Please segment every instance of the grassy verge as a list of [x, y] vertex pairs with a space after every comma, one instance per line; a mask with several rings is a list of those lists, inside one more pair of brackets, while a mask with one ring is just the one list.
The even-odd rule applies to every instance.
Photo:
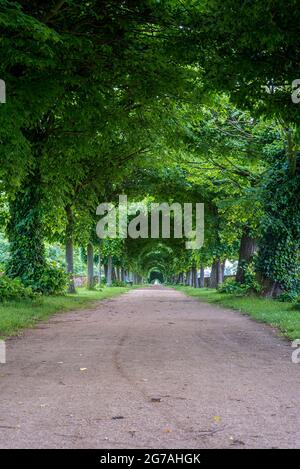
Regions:
[[283, 303], [276, 300], [252, 297], [237, 296], [224, 293], [220, 293], [212, 289], [198, 289], [180, 286], [175, 288], [204, 302], [213, 303], [239, 311], [250, 316], [257, 321], [267, 323], [279, 329], [282, 334], [292, 340], [300, 338], [300, 309], [296, 309], [294, 305], [290, 303]]
[[92, 290], [88, 290], [84, 288], [79, 288], [77, 293], [73, 295], [43, 297], [40, 299], [32, 301], [31, 300], [0, 303], [0, 338], [4, 338], [9, 336], [18, 334], [21, 329], [34, 326], [38, 321], [45, 320], [56, 313], [72, 310], [81, 309], [85, 307], [93, 302], [112, 297], [129, 290], [131, 288], [123, 287], [104, 287], [102, 291]]

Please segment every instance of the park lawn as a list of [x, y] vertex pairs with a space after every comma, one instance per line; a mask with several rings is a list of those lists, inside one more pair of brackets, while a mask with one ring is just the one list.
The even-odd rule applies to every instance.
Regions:
[[45, 320], [54, 314], [71, 310], [78, 310], [90, 305], [94, 302], [113, 297], [129, 290], [131, 287], [103, 287], [102, 291], [93, 290], [89, 290], [85, 288], [78, 288], [76, 294], [68, 294], [60, 296], [44, 296], [36, 300], [11, 301], [0, 303], [0, 339], [13, 335], [18, 335], [22, 329], [34, 326], [38, 321]]
[[267, 323], [274, 327], [278, 328], [281, 334], [292, 340], [296, 339], [300, 339], [300, 307], [296, 308], [295, 304], [289, 303], [285, 303], [270, 299], [260, 298], [253, 296], [240, 296], [224, 293], [220, 293], [213, 289], [201, 289], [182, 286], [178, 286], [176, 289], [207, 303], [212, 303], [232, 309], [237, 310], [242, 313], [248, 315], [257, 321]]

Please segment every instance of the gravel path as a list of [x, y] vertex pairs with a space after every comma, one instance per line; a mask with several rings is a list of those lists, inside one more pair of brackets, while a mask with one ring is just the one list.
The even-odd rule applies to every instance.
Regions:
[[57, 315], [47, 322], [24, 332], [23, 336], [7, 340], [7, 364], [0, 367], [0, 448], [243, 448], [300, 447], [300, 366], [291, 362], [291, 347], [288, 341], [278, 338], [270, 327], [257, 323], [237, 313], [199, 302], [171, 289], [151, 287], [131, 291], [119, 297], [101, 302], [91, 309]]

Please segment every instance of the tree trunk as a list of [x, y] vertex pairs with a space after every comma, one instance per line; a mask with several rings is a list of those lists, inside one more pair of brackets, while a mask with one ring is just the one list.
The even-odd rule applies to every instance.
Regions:
[[184, 282], [187, 287], [189, 284], [189, 271], [188, 271], [186, 272], [185, 273], [185, 278]]
[[112, 282], [112, 275], [113, 267], [112, 260], [112, 256], [109, 256], [108, 261], [107, 269], [107, 273], [106, 282], [107, 286], [111, 286]]
[[205, 282], [204, 272], [204, 268], [201, 264], [200, 271], [200, 275], [199, 284], [200, 288], [204, 288], [205, 284], [204, 282]]
[[68, 293], [76, 293], [74, 278], [74, 257], [73, 250], [74, 252], [73, 242], [74, 224], [74, 220], [72, 210], [70, 205], [66, 205], [65, 210], [67, 219], [66, 228], [65, 251], [67, 270], [69, 276], [69, 280]]
[[256, 239], [249, 235], [249, 228], [245, 228], [241, 239], [239, 253], [239, 257], [237, 270], [236, 277], [236, 281], [240, 283], [244, 283], [245, 279], [245, 266], [250, 263], [257, 248], [257, 244]]
[[223, 283], [224, 277], [224, 271], [225, 263], [222, 263], [220, 259], [218, 259], [217, 262], [217, 287], [218, 287]]
[[98, 257], [98, 271], [99, 279], [98, 284], [101, 285], [101, 277], [102, 273], [101, 264], [101, 249], [99, 246]]
[[121, 267], [121, 281], [124, 282], [125, 280], [125, 271], [123, 267]]
[[218, 282], [217, 275], [217, 261], [214, 261], [211, 268], [211, 272], [209, 286], [211, 288], [217, 288], [217, 280]]
[[221, 272], [222, 280], [222, 284], [224, 281], [225, 271], [225, 267], [226, 259], [225, 261], [221, 263], [221, 270], [222, 274]]
[[88, 272], [87, 281], [87, 288], [89, 289], [93, 289], [94, 287], [94, 253], [93, 244], [90, 242], [89, 241], [87, 248], [87, 268]]
[[222, 284], [224, 280], [224, 276], [225, 262], [223, 264], [220, 259], [221, 258], [217, 258], [213, 263], [211, 273], [210, 282], [209, 284], [210, 288], [218, 288], [218, 286]]
[[260, 282], [262, 286], [262, 293], [261, 291], [262, 296], [263, 296], [267, 298], [276, 298], [282, 294], [284, 290], [282, 288], [279, 283], [270, 279], [264, 278], [260, 278]]
[[192, 287], [192, 270], [191, 267], [188, 271], [188, 286]]
[[194, 266], [193, 266], [191, 271], [192, 275], [192, 285], [195, 289], [197, 286], [197, 268]]

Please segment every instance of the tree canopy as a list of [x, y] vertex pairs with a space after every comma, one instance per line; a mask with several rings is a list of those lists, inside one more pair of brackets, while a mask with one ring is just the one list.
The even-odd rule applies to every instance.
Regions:
[[[291, 100], [292, 86], [299, 69], [299, 3], [295, 0], [266, 2], [240, 2], [232, 0], [135, 1], [91, 0], [16, 1], [0, 0], [1, 57], [0, 78], [5, 81], [7, 102], [0, 105], [0, 221], [10, 244], [10, 254], [3, 247], [3, 260], [6, 273], [39, 291], [50, 292], [48, 284], [62, 281], [63, 273], [50, 262], [44, 243], [57, 244], [65, 248], [66, 260], [62, 267], [68, 271], [70, 291], [74, 291], [74, 249], [84, 248], [91, 278], [96, 260], [94, 248], [98, 251], [98, 259], [115, 277], [120, 269], [141, 279], [159, 278], [169, 282], [191, 282], [196, 285], [205, 267], [211, 266], [211, 287], [224, 281], [225, 260], [238, 261], [236, 281], [252, 291], [274, 296], [297, 293], [299, 289], [299, 142], [299, 108]], [[201, 249], [187, 250], [183, 239], [178, 238], [99, 240], [96, 235], [96, 208], [103, 200], [117, 204], [118, 194], [126, 194], [131, 202], [205, 203], [205, 241]]]

